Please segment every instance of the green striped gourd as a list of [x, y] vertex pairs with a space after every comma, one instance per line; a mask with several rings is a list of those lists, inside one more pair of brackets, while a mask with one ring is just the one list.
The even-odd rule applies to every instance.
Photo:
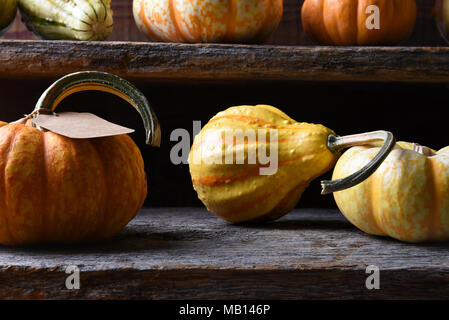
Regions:
[[93, 41], [105, 40], [111, 34], [113, 26], [113, 14], [111, 8], [111, 0], [19, 0], [19, 6], [24, 21], [29, 29], [43, 39], [58, 40], [70, 40]]
[[17, 10], [17, 6], [18, 0], [0, 0], [0, 36], [3, 34], [14, 20]]

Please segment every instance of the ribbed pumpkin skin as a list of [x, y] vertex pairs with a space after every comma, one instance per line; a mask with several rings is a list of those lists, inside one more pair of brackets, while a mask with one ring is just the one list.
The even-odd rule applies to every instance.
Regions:
[[137, 147], [129, 136], [125, 135], [104, 138], [88, 139], [70, 139], [51, 132], [44, 132], [23, 124], [4, 124], [0, 129], [0, 244], [17, 245], [51, 243], [74, 243], [108, 238], [120, 232], [139, 211], [147, 194], [147, 186], [143, 160]]
[[198, 43], [203, 42], [260, 42], [269, 36], [277, 27], [281, 19], [283, 11], [283, 0], [225, 0], [221, 1], [207, 0], [134, 0], [133, 7], [134, 15], [137, 26], [143, 32], [153, 41]]
[[7, 28], [13, 21], [16, 15], [17, 11], [17, 6], [18, 0], [0, 0], [0, 36], [5, 32]]
[[111, 0], [72, 0], [68, 1], [42, 0], [19, 0], [19, 7], [28, 28], [30, 30], [43, 39], [58, 40], [100, 41], [106, 39], [111, 33], [113, 29], [113, 13], [111, 7]]
[[[215, 115], [195, 138], [189, 157], [189, 165], [194, 188], [197, 192], [199, 198], [205, 205], [209, 211], [226, 220], [235, 223], [252, 221], [275, 220], [292, 210], [299, 200], [304, 190], [313, 179], [331, 169], [337, 158], [327, 147], [328, 135], [334, 133], [323, 126], [305, 123], [298, 123], [276, 108], [264, 105], [256, 106], [242, 106], [230, 108]], [[250, 165], [245, 159], [245, 164], [209, 164], [220, 153], [213, 147], [217, 145], [216, 138], [221, 137], [223, 132], [230, 129], [240, 129], [244, 130], [253, 129], [278, 129], [278, 171], [273, 175], [260, 175], [260, 163]], [[258, 150], [258, 145], [254, 143], [250, 144], [246, 142], [234, 148], [232, 144], [224, 142], [221, 147], [223, 154], [226, 148], [230, 149], [244, 148], [246, 156], [249, 148]], [[193, 162], [196, 157], [202, 161], [197, 163]], [[259, 141], [260, 145], [265, 141]]]
[[[395, 45], [408, 38], [413, 30], [416, 21], [417, 11], [416, 0], [305, 0], [302, 9], [302, 21], [305, 32], [312, 38], [319, 43], [325, 45], [341, 45], [345, 46], [354, 45]], [[375, 29], [369, 30], [366, 26], [366, 20], [369, 16], [366, 12], [366, 8], [371, 5], [375, 5], [379, 7], [380, 11], [380, 29]]]
[[[399, 142], [397, 146], [372, 176], [362, 183], [349, 189], [334, 193], [335, 200], [342, 213], [356, 226], [363, 231], [375, 235], [389, 236], [399, 240], [410, 242], [438, 241], [449, 240], [449, 146], [437, 152], [437, 155], [429, 157], [411, 150], [410, 144]], [[376, 147], [355, 147], [348, 150], [338, 161], [332, 177], [336, 179], [346, 176], [362, 167], [380, 150]]]

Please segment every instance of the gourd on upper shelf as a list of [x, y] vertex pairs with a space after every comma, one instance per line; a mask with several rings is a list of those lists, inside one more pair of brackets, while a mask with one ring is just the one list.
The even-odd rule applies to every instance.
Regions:
[[[305, 0], [302, 9], [302, 24], [305, 32], [314, 40], [320, 44], [325, 45], [340, 45], [344, 46], [367, 45], [395, 45], [407, 39], [412, 32], [416, 21], [417, 13], [416, 0]], [[372, 21], [369, 19], [377, 19], [378, 25], [371, 26]]]
[[229, 0], [223, 1], [201, 0], [183, 1], [161, 0], [156, 1], [148, 0], [134, 0], [133, 5], [134, 18], [139, 29], [152, 40], [170, 42], [187, 42], [192, 43], [207, 42], [256, 43], [261, 42], [265, 39], [277, 28], [283, 13], [283, 0], [264, 1], [254, 0]]
[[111, 34], [113, 27], [113, 13], [111, 7], [111, 0], [79, 0], [63, 1], [41, 0], [19, 0], [19, 6], [23, 20], [26, 24], [28, 29], [43, 39], [56, 40], [66, 40], [99, 41], [104, 40]]
[[14, 20], [17, 12], [17, 8], [18, 0], [4, 0], [0, 1], [0, 37], [6, 31]]
[[434, 16], [435, 14], [436, 23], [439, 31], [441, 35], [445, 40], [447, 42], [449, 42], [449, 1], [447, 0], [436, 0], [435, 3]]

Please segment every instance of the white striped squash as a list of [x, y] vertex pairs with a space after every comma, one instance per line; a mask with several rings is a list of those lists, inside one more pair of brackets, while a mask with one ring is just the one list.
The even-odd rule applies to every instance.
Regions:
[[19, 0], [19, 5], [23, 18], [29, 29], [44, 39], [57, 40], [70, 40], [93, 41], [105, 40], [111, 34], [113, 26], [113, 15], [111, 7], [111, 0]]

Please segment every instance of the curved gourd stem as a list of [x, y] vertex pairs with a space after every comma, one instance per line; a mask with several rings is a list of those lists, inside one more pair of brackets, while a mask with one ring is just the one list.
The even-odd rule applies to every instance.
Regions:
[[70, 74], [58, 80], [49, 87], [42, 95], [38, 101], [34, 111], [36, 113], [49, 113], [53, 112], [62, 100], [74, 93], [84, 91], [100, 91], [110, 93], [122, 98], [133, 106], [140, 114], [143, 120], [146, 132], [146, 144], [153, 146], [160, 146], [161, 140], [161, 129], [157, 118], [147, 99], [137, 88], [126, 80], [114, 75], [102, 72], [92, 71], [85, 71]]
[[423, 155], [430, 157], [436, 155], [436, 153], [431, 149], [425, 146], [419, 145], [421, 144], [413, 143], [412, 146], [412, 151], [414, 151]]
[[377, 155], [363, 168], [349, 176], [338, 180], [328, 181], [321, 181], [322, 189], [322, 194], [327, 194], [348, 189], [362, 182], [371, 176], [386, 158], [394, 147], [396, 142], [392, 133], [385, 131], [375, 131], [375, 132], [339, 137], [340, 136], [330, 135], [328, 139], [328, 148], [334, 152], [339, 152], [346, 148], [354, 146], [366, 145], [383, 139], [384, 143]]

